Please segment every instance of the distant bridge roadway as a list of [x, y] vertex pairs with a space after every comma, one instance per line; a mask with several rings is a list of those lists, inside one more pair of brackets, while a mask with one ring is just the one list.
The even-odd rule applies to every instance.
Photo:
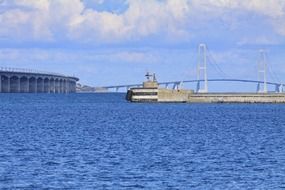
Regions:
[[[197, 87], [201, 82], [204, 82], [204, 80], [199, 80], [195, 79], [197, 80], [186, 80], [174, 81], [162, 82], [158, 82], [159, 86], [165, 86], [167, 89], [171, 84], [173, 89], [179, 88], [182, 84], [187, 83], [197, 83]], [[239, 79], [208, 79], [209, 82], [233, 82], [248, 83], [252, 83], [257, 84], [257, 90], [258, 92], [261, 84], [264, 84], [264, 81], [255, 80]], [[142, 87], [142, 84], [127, 84], [125, 85], [120, 85], [104, 86], [100, 88], [109, 90], [112, 89], [118, 91], [123, 88], [128, 89], [132, 87]], [[275, 86], [275, 92], [283, 92], [283, 84], [274, 82], [266, 82], [267, 85], [271, 85]]]

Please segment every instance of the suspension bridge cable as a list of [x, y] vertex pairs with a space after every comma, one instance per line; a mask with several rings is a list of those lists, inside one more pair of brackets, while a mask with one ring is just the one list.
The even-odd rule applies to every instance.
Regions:
[[268, 68], [269, 73], [271, 76], [271, 78], [277, 82], [281, 82], [280, 78], [279, 77], [274, 71], [272, 65], [269, 60], [269, 57], [267, 56], [266, 55]]
[[212, 57], [213, 56], [208, 56], [209, 60], [210, 66], [214, 66], [213, 67], [216, 71], [217, 73], [221, 75], [221, 77], [229, 78], [228, 77], [228, 75], [217, 65], [215, 61]]
[[268, 65], [268, 72], [270, 77], [273, 81], [278, 82], [280, 81], [276, 75], [274, 75], [272, 70], [271, 66]]
[[208, 53], [208, 57], [211, 65], [213, 65], [213, 66], [217, 72], [221, 74], [223, 76], [221, 77], [230, 78], [230, 76], [224, 72], [216, 61], [214, 57], [208, 48], [207, 49]]

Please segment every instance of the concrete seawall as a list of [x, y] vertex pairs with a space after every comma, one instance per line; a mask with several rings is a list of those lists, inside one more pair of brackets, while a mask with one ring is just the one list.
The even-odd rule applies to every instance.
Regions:
[[270, 93], [266, 94], [250, 93], [209, 93], [205, 94], [200, 93], [196, 94], [191, 94], [188, 98], [188, 102], [195, 103], [285, 103], [285, 94], [277, 93], [276, 94]]
[[263, 93], [265, 94], [257, 93], [194, 93], [193, 90], [174, 90], [154, 88], [134, 88], [129, 90], [127, 96], [127, 100], [134, 102], [160, 102], [171, 103], [169, 102], [176, 103], [285, 103], [285, 93]]
[[189, 95], [190, 97], [192, 93], [193, 95], [193, 91], [185, 90], [175, 90], [163, 89], [159, 89], [158, 92], [158, 102], [187, 102], [189, 98]]
[[76, 92], [76, 83], [79, 79], [75, 77], [63, 76], [65, 75], [50, 73], [38, 72], [27, 70], [23, 70], [12, 69], [8, 70], [0, 70], [0, 93], [72, 93]]
[[133, 102], [150, 102], [181, 103], [285, 103], [285, 93], [196, 93], [192, 90], [176, 89], [159, 88], [158, 82], [156, 80], [155, 74], [150, 75], [148, 72], [146, 75], [147, 81], [143, 82], [143, 87], [133, 88], [129, 89], [127, 93], [126, 100]]
[[160, 102], [171, 102], [204, 103], [285, 103], [285, 94], [281, 93], [266, 93], [262, 94], [256, 93], [194, 93], [193, 91], [183, 90], [178, 90], [180, 91], [175, 90], [159, 89], [158, 92], [158, 97], [157, 101]]

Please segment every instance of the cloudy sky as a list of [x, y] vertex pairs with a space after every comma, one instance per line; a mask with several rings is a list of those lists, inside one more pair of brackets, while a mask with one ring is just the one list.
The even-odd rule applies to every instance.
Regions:
[[[279, 0], [0, 0], [0, 66], [5, 67], [27, 68], [41, 70], [57, 72], [80, 77], [81, 83], [95, 86], [115, 84], [134, 83], [139, 82], [144, 79], [143, 75], [147, 71], [156, 72], [160, 81], [189, 79], [196, 79], [197, 49], [198, 43], [206, 43], [212, 58], [209, 68], [209, 78], [222, 77], [257, 79], [257, 64], [259, 57], [259, 49], [265, 49], [268, 55], [268, 61], [274, 75], [271, 80], [285, 80], [285, 0]], [[215, 63], [228, 75], [224, 76], [216, 68]]]

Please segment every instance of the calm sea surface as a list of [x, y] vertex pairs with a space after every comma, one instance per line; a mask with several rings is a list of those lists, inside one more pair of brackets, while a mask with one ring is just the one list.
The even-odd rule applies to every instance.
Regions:
[[285, 189], [285, 105], [278, 105], [216, 104], [132, 104], [124, 101], [124, 94], [80, 94], [64, 95], [0, 94], [0, 189], [200, 189], [204, 190], [213, 189]]

